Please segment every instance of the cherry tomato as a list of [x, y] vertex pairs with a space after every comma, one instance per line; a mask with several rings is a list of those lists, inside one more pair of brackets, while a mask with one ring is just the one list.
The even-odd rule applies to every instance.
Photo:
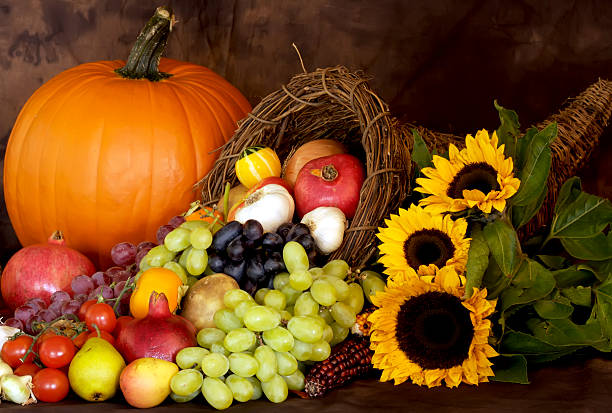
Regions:
[[83, 346], [87, 339], [90, 332], [87, 330], [81, 333], [72, 339], [73, 343], [77, 348], [81, 348]]
[[95, 303], [88, 308], [85, 315], [85, 321], [89, 330], [94, 331], [95, 329], [94, 324], [101, 330], [111, 333], [115, 328], [117, 320], [116, 316], [112, 307], [104, 303]]
[[76, 348], [71, 339], [65, 336], [61, 336], [57, 336], [48, 338], [39, 346], [39, 356], [42, 363], [47, 367], [56, 368], [60, 368], [69, 364], [76, 353]]
[[34, 353], [31, 352], [23, 362], [21, 359], [26, 353], [34, 340], [30, 337], [25, 335], [21, 335], [14, 340], [9, 340], [5, 342], [0, 352], [0, 355], [3, 361], [7, 363], [10, 367], [14, 369], [24, 363], [30, 363], [34, 361]]
[[122, 316], [118, 318], [117, 319], [117, 323], [115, 328], [113, 332], [114, 338], [118, 338], [120, 331], [130, 322], [135, 319], [131, 316]]
[[85, 321], [86, 313], [89, 308], [93, 305], [97, 303], [97, 300], [88, 300], [82, 304], [79, 310], [77, 315], [80, 321]]
[[46, 340], [51, 337], [57, 336], [58, 335], [54, 332], [50, 330], [48, 330], [46, 331], [38, 337], [35, 344], [36, 348], [40, 348], [38, 347]]
[[37, 399], [44, 402], [57, 402], [62, 400], [67, 396], [70, 387], [67, 375], [63, 372], [54, 368], [46, 368], [41, 370], [34, 376], [32, 381], [34, 394]]
[[87, 340], [94, 337], [98, 337], [103, 339], [107, 341], [112, 345], [114, 346], [115, 342], [115, 337], [110, 333], [106, 331], [102, 330], [101, 330], [99, 336], [97, 331], [92, 332], [88, 335]]
[[37, 372], [41, 370], [41, 367], [33, 363], [25, 363], [15, 369], [13, 374], [20, 376], [29, 375], [33, 377]]

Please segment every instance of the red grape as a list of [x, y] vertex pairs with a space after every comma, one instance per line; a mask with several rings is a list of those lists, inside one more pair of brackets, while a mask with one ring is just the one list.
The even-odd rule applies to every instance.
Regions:
[[21, 320], [14, 318], [8, 318], [4, 323], [5, 326], [13, 327], [22, 330], [24, 329], [24, 324]]
[[174, 227], [170, 225], [164, 225], [159, 227], [157, 232], [156, 235], [156, 239], [157, 241], [160, 245], [164, 243], [165, 238], [167, 234], [174, 230], [175, 227]]
[[123, 289], [126, 283], [126, 281], [121, 281], [116, 284], [114, 288], [114, 296], [117, 298]]
[[110, 276], [103, 272], [95, 272], [91, 277], [94, 282], [96, 287], [98, 287], [110, 284], [110, 283], [112, 279]]
[[46, 322], [50, 322], [54, 320], [59, 317], [60, 314], [50, 309], [42, 309], [38, 314], [38, 316], [42, 318], [42, 320]]
[[26, 305], [22, 305], [22, 306], [16, 308], [14, 313], [14, 317], [19, 320], [25, 323], [30, 319], [36, 315], [37, 311], [31, 307]]
[[174, 228], [178, 227], [180, 225], [184, 222], [185, 222], [185, 218], [183, 216], [179, 215], [178, 215], [176, 216], [175, 216], [169, 220], [168, 225], [172, 226]]
[[75, 295], [74, 300], [82, 304], [83, 303], [88, 300], [88, 294], [77, 294], [79, 295]]
[[81, 304], [79, 301], [74, 300], [70, 300], [70, 301], [65, 302], [62, 304], [61, 313], [64, 314], [72, 314], [77, 315], [78, 312], [80, 308]]
[[71, 283], [71, 287], [75, 295], [76, 294], [88, 294], [95, 288], [95, 284], [91, 277], [85, 275], [81, 275], [72, 279]]
[[54, 301], [49, 305], [48, 310], [50, 310], [59, 315], [60, 315], [64, 312], [61, 311], [63, 304], [70, 300], [66, 300], [64, 301]]
[[111, 250], [111, 256], [112, 260], [116, 265], [125, 266], [133, 263], [137, 252], [136, 246], [128, 242], [121, 242], [113, 246]]
[[115, 277], [115, 275], [125, 270], [124, 267], [118, 266], [113, 266], [104, 271], [105, 275], [106, 275], [111, 278], [111, 279]]
[[146, 241], [139, 243], [137, 247], [137, 253], [145, 249], [147, 250], [147, 251], [156, 246], [156, 244], [152, 242]]
[[52, 294], [50, 299], [52, 303], [57, 301], [61, 302], [70, 300], [71, 299], [70, 294], [64, 291], [60, 290], [58, 290]]
[[126, 280], [129, 279], [132, 274], [130, 270], [125, 270], [118, 272], [113, 276], [113, 280], [112, 281], [116, 284]]
[[30, 298], [25, 304], [26, 306], [30, 306], [32, 308], [37, 312], [47, 307], [46, 303], [43, 299], [39, 298]]
[[45, 319], [39, 314], [37, 314], [29, 320], [26, 324], [26, 330], [30, 329], [29, 330], [30, 335], [31, 334], [37, 333], [43, 328], [39, 325], [37, 325], [35, 329], [34, 324], [35, 323], [44, 323]]
[[105, 299], [109, 299], [114, 297], [113, 290], [113, 289], [106, 285], [97, 287], [90, 293], [88, 298], [91, 300], [97, 300], [100, 294]]
[[146, 256], [149, 251], [148, 249], [143, 249], [138, 252], [136, 256], [136, 265], [138, 266], [140, 265], [140, 261]]

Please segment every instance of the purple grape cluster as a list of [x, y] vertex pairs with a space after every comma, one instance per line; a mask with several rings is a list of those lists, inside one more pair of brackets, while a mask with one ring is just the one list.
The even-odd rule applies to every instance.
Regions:
[[72, 298], [69, 293], [60, 290], [52, 293], [48, 307], [45, 301], [40, 298], [32, 298], [22, 305], [16, 308], [13, 317], [7, 319], [4, 323], [4, 325], [18, 328], [29, 334], [35, 334], [33, 327], [33, 322], [50, 322], [56, 319], [62, 315], [72, 314], [76, 315], [80, 308], [86, 297], [76, 297]]
[[160, 245], [164, 243], [165, 238], [167, 234], [185, 222], [185, 217], [178, 215], [170, 219], [167, 224], [159, 227], [156, 236], [157, 243]]

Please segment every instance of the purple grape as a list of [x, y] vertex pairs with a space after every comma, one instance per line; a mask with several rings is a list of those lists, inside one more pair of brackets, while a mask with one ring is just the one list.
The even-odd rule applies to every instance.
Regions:
[[59, 317], [60, 314], [50, 309], [44, 309], [39, 312], [38, 315], [40, 317], [46, 322], [50, 322], [54, 320]]
[[88, 300], [88, 294], [77, 294], [79, 295], [75, 295], [74, 300], [81, 304]]
[[171, 227], [175, 228], [179, 226], [186, 221], [184, 216], [178, 215], [176, 216], [175, 216], [169, 220], [168, 225], [173, 226]]
[[112, 280], [111, 276], [107, 275], [107, 273], [101, 272], [96, 272], [91, 277], [94, 282], [96, 287], [98, 287], [110, 284], [111, 280]]
[[4, 323], [5, 326], [13, 327], [22, 330], [24, 329], [24, 324], [21, 320], [14, 318], [8, 318]]
[[115, 277], [116, 274], [120, 272], [125, 271], [125, 268], [120, 266], [114, 266], [109, 268], [105, 271], [104, 272], [107, 276], [111, 278], [111, 279]]
[[45, 321], [41, 315], [42, 314], [37, 314], [37, 315], [30, 319], [26, 324], [26, 330], [29, 329], [29, 334], [33, 334], [36, 333], [42, 329], [42, 326], [38, 325], [35, 329], [34, 324], [35, 323], [44, 323]]
[[88, 294], [95, 288], [95, 284], [91, 277], [85, 275], [81, 275], [72, 279], [71, 284], [71, 288], [74, 294]]
[[27, 305], [23, 305], [21, 306], [16, 308], [14, 314], [14, 318], [15, 318], [23, 322], [24, 324], [30, 319], [36, 315], [37, 312], [38, 311]]
[[131, 271], [127, 270], [123, 270], [125, 271], [117, 272], [113, 277], [113, 281], [115, 284], [125, 281], [131, 277], [132, 275]]
[[159, 227], [157, 232], [156, 235], [156, 239], [159, 244], [163, 244], [165, 239], [166, 235], [175, 229], [176, 228], [170, 225], [164, 225]]
[[121, 281], [117, 283], [114, 288], [114, 297], [118, 297], [123, 289], [126, 283], [126, 281]]
[[78, 312], [81, 306], [81, 302], [74, 300], [69, 300], [71, 301], [67, 301], [62, 304], [61, 313], [65, 315], [66, 314], [71, 314], [75, 315], [79, 313]]
[[144, 249], [140, 251], [139, 251], [136, 256], [136, 265], [139, 266], [142, 259], [146, 256], [149, 251], [148, 249]]
[[24, 332], [28, 333], [29, 334], [33, 334], [32, 325], [33, 322], [36, 321], [36, 320], [38, 316], [34, 316], [26, 321], [24, 325]]
[[46, 303], [43, 299], [39, 298], [31, 298], [24, 304], [31, 307], [37, 312], [47, 307]]
[[111, 250], [111, 258], [113, 262], [117, 265], [121, 266], [125, 266], [133, 263], [137, 252], [136, 246], [131, 243], [127, 242], [121, 242], [113, 246]]
[[54, 301], [49, 305], [48, 310], [52, 311], [57, 314], [62, 314], [62, 310], [61, 312], [62, 307], [65, 302], [70, 301], [70, 298], [69, 300], [61, 301]]
[[88, 299], [92, 300], [93, 299], [98, 299], [101, 294], [104, 299], [108, 299], [113, 298], [114, 294], [113, 293], [113, 289], [108, 286], [104, 285], [105, 286], [99, 286], [90, 293]]
[[156, 246], [157, 246], [156, 244], [152, 242], [145, 241], [140, 243], [137, 246], [137, 253], [144, 249], [148, 250], [147, 251]]
[[61, 302], [70, 300], [71, 299], [70, 294], [64, 291], [60, 290], [58, 290], [51, 295], [51, 303], [53, 303], [57, 301]]

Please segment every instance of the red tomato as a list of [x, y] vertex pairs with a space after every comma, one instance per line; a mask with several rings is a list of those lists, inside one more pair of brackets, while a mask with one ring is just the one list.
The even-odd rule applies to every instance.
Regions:
[[86, 313], [89, 308], [93, 305], [97, 303], [97, 300], [88, 300], [82, 304], [79, 310], [77, 315], [78, 315], [79, 320], [84, 321], [85, 319]]
[[57, 336], [58, 335], [54, 332], [50, 330], [46, 330], [42, 335], [40, 335], [36, 341], [36, 342], [35, 346], [39, 347], [44, 341], [51, 337]]
[[30, 337], [25, 335], [21, 335], [14, 340], [9, 340], [5, 342], [0, 352], [0, 355], [3, 361], [10, 365], [10, 367], [14, 369], [24, 363], [30, 363], [34, 361], [34, 353], [31, 352], [23, 362], [21, 359], [26, 353], [34, 340]]
[[113, 332], [115, 328], [117, 320], [116, 316], [112, 307], [104, 303], [97, 303], [90, 306], [87, 310], [85, 316], [85, 321], [90, 331], [95, 331], [94, 323], [101, 331]]
[[57, 402], [62, 400], [67, 396], [70, 387], [68, 378], [65, 373], [54, 368], [46, 368], [41, 370], [34, 376], [32, 381], [34, 394], [37, 399], [44, 402]]
[[57, 336], [48, 338], [39, 346], [39, 356], [42, 363], [47, 367], [56, 368], [60, 368], [69, 364], [76, 353], [76, 348], [71, 339], [65, 336], [61, 336]]
[[71, 340], [73, 340], [73, 344], [78, 348], [81, 348], [86, 341], [90, 332], [86, 330], [78, 335]]
[[122, 316], [118, 318], [117, 319], [117, 323], [115, 328], [113, 332], [114, 337], [116, 338], [118, 337], [121, 330], [130, 322], [135, 319], [131, 316]]
[[34, 376], [37, 372], [41, 370], [41, 367], [33, 363], [25, 363], [15, 369], [14, 374], [18, 376], [30, 375], [30, 376], [34, 377]]
[[99, 336], [97, 331], [94, 331], [89, 334], [87, 338], [88, 339], [95, 337], [99, 337], [107, 341], [112, 345], [114, 346], [115, 342], [115, 337], [114, 339], [113, 335], [106, 331], [102, 330], [101, 330]]

